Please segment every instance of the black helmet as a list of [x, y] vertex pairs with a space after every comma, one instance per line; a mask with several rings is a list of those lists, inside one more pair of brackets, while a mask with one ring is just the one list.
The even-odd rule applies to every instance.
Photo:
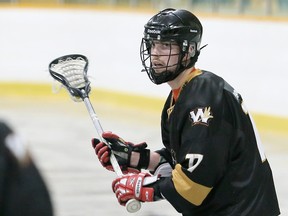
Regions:
[[[186, 69], [192, 67], [197, 60], [200, 53], [200, 46], [202, 35], [202, 26], [198, 18], [190, 12], [186, 10], [181, 9], [177, 10], [175, 9], [169, 8], [161, 11], [157, 14], [152, 17], [144, 27], [144, 36], [141, 43], [140, 54], [141, 59], [144, 69], [147, 73], [152, 82], [156, 84], [160, 84], [174, 79], [182, 72]], [[155, 73], [151, 63], [151, 44], [154, 40], [177, 43], [180, 48], [179, 58], [176, 71], [169, 71], [169, 65], [166, 66], [166, 71], [159, 74]], [[187, 52], [190, 56], [190, 60], [188, 64], [183, 65], [183, 58]], [[191, 52], [190, 46], [194, 46], [193, 52]]]

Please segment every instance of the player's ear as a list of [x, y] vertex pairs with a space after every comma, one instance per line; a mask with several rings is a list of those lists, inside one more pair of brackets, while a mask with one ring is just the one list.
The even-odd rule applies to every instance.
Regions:
[[189, 45], [189, 51], [188, 49], [189, 57], [191, 57], [191, 58], [195, 56], [196, 52], [196, 45], [197, 44], [193, 43]]
[[196, 45], [197, 44], [193, 43], [189, 45], [188, 52], [185, 52], [184, 56], [182, 60], [182, 61], [185, 67], [186, 66], [189, 64], [190, 60], [190, 59], [194, 57], [196, 53]]

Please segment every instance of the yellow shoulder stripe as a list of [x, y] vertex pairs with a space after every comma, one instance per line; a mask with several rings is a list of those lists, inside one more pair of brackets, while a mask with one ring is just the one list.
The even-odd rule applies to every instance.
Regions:
[[199, 69], [194, 69], [196, 70], [189, 74], [189, 75], [187, 79], [186, 83], [190, 82], [192, 79], [202, 74], [202, 71]]
[[188, 178], [182, 170], [180, 164], [177, 164], [175, 168], [172, 172], [172, 180], [174, 184], [176, 191], [185, 199], [191, 203], [197, 206], [201, 205], [204, 200], [212, 189], [212, 187], [210, 188], [203, 185], [197, 183]]

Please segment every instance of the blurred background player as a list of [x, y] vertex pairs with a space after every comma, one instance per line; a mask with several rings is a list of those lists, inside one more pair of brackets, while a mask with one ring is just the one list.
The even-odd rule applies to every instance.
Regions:
[[[103, 138], [111, 143], [111, 147], [123, 171], [127, 174], [114, 180], [111, 186], [120, 204], [125, 205], [128, 200], [134, 198], [143, 202], [151, 202], [163, 199], [167, 199], [176, 210], [184, 215], [223, 215], [227, 216], [244, 215], [250, 215], [274, 216], [280, 214], [271, 170], [266, 157], [262, 149], [260, 140], [252, 119], [245, 107], [241, 96], [222, 78], [210, 72], [194, 68], [201, 50], [200, 45], [203, 31], [201, 23], [196, 16], [186, 10], [165, 9], [151, 18], [145, 26], [144, 36], [141, 43], [141, 59], [144, 69], [153, 83], [158, 84], [167, 83], [172, 88], [163, 109], [161, 122], [162, 138], [164, 148], [154, 152], [149, 150], [146, 143], [141, 143], [137, 145], [124, 141], [115, 134], [108, 132], [103, 133]], [[111, 150], [103, 143], [96, 139], [92, 139], [93, 146], [100, 161], [105, 168], [113, 170], [109, 161]]]
[[53, 212], [51, 200], [47, 188], [39, 171], [32, 159], [29, 153], [25, 147], [24, 143], [21, 139], [4, 121], [0, 121], [0, 216], [52, 216]]

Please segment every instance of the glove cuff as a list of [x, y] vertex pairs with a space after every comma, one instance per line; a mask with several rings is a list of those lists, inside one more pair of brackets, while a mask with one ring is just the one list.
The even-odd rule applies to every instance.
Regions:
[[140, 156], [138, 164], [136, 168], [140, 170], [143, 169], [147, 169], [149, 165], [150, 159], [150, 150], [148, 149], [144, 149], [139, 152], [140, 154]]

